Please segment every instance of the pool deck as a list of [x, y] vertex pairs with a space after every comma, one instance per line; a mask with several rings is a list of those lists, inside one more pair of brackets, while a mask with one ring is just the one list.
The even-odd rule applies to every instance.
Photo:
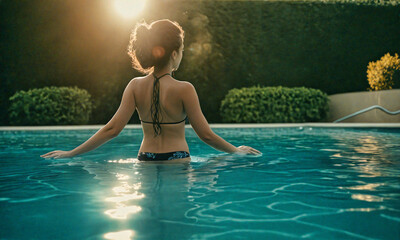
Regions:
[[[289, 123], [281, 124], [283, 123], [271, 124], [260, 124], [254, 123], [256, 124], [210, 124], [211, 128], [285, 128], [302, 127], [337, 128], [400, 128], [400, 123]], [[0, 126], [0, 131], [20, 131], [41, 130], [76, 130], [95, 129], [99, 129], [105, 125], [75, 125], [73, 126]], [[141, 128], [141, 124], [129, 124], [124, 128], [132, 129]], [[185, 127], [188, 128], [192, 128], [190, 124], [186, 124]]]

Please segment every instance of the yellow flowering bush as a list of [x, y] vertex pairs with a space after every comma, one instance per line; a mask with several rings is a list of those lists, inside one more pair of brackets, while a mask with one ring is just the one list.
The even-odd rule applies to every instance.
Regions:
[[367, 70], [367, 76], [370, 86], [369, 90], [385, 90], [392, 89], [394, 85], [394, 80], [393, 75], [394, 77], [395, 72], [400, 70], [400, 61], [399, 57], [397, 53], [392, 57], [388, 52], [379, 60], [375, 62], [369, 62]]

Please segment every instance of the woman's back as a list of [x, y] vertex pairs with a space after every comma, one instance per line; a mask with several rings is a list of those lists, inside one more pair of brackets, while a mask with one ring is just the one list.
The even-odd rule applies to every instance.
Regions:
[[115, 114], [109, 122], [88, 140], [71, 151], [53, 151], [41, 156], [49, 158], [71, 157], [94, 149], [118, 135], [128, 122], [135, 110], [137, 110], [142, 121], [144, 137], [138, 155], [138, 160], [143, 161], [178, 160], [190, 160], [189, 148], [185, 139], [185, 118], [188, 118], [194, 130], [201, 140], [218, 150], [230, 153], [241, 152], [252, 154], [257, 154], [261, 152], [246, 146], [235, 147], [214, 133], [211, 129], [201, 110], [198, 97], [194, 86], [188, 82], [177, 81], [169, 75], [178, 68], [183, 56], [183, 42], [184, 32], [178, 23], [166, 19], [153, 22], [150, 26], [145, 23], [137, 25], [131, 36], [128, 53], [132, 60], [132, 66], [138, 71], [149, 75], [140, 78], [136, 78], [129, 82], [123, 94], [120, 106]]
[[176, 151], [189, 151], [185, 138], [185, 121], [186, 115], [182, 98], [182, 91], [185, 83], [177, 81], [168, 75], [162, 77], [159, 81], [159, 117], [161, 129], [161, 133], [157, 136], [155, 133], [152, 122], [151, 109], [153, 93], [154, 77], [153, 75], [149, 75], [141, 78], [136, 78], [133, 89], [136, 106], [139, 116], [142, 121], [143, 132], [144, 136], [140, 151], [141, 152], [151, 152], [158, 153]]

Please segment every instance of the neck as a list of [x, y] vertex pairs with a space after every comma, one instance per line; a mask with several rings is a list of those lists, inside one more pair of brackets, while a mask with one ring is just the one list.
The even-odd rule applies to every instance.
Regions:
[[160, 69], [155, 68], [153, 72], [153, 74], [157, 76], [158, 77], [168, 73], [171, 74], [173, 69], [171, 69], [173, 68], [169, 65], [165, 67]]

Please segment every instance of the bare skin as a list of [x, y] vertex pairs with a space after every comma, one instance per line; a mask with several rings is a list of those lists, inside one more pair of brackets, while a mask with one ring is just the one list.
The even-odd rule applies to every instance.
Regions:
[[[162, 122], [177, 122], [182, 120], [187, 116], [191, 125], [200, 139], [212, 147], [218, 150], [229, 153], [250, 154], [256, 155], [262, 153], [255, 149], [247, 146], [236, 147], [226, 141], [213, 132], [208, 123], [201, 110], [198, 97], [194, 86], [188, 82], [176, 80], [169, 75], [160, 78], [160, 105]], [[141, 120], [152, 122], [150, 111], [152, 92], [154, 78], [151, 74], [144, 77], [136, 78], [130, 81], [124, 91], [121, 103], [117, 111], [110, 121], [90, 138], [82, 144], [74, 149], [69, 151], [56, 150], [40, 156], [44, 158], [65, 158], [72, 157], [93, 150], [118, 135], [123, 129], [130, 119], [136, 109]], [[155, 137], [153, 127], [151, 123], [142, 123], [142, 126], [144, 135], [139, 152], [146, 152], [161, 153], [177, 151], [189, 151], [188, 145], [185, 138], [185, 124], [184, 122], [177, 124], [161, 124], [162, 130], [161, 135]], [[170, 73], [178, 68], [182, 58], [183, 44], [180, 49], [172, 53], [169, 64], [164, 69], [155, 69], [154, 74], [159, 77], [166, 73]], [[190, 158], [180, 159], [180, 161], [190, 161]]]

